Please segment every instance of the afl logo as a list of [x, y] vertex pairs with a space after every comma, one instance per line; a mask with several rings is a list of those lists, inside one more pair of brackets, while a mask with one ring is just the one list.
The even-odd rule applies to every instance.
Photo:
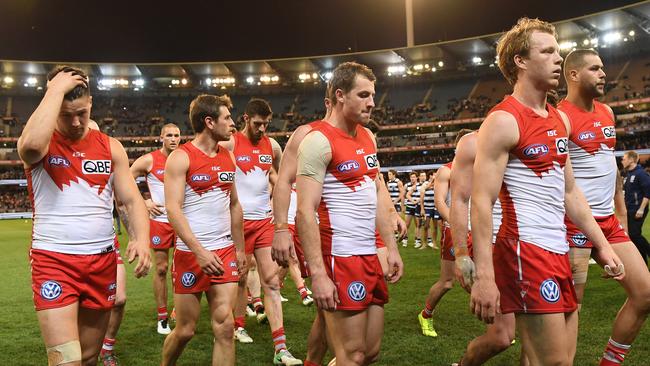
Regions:
[[556, 139], [556, 145], [557, 153], [558, 155], [563, 154], [568, 154], [568, 138], [565, 137]]
[[608, 126], [606, 127], [602, 127], [602, 132], [605, 138], [607, 139], [616, 138], [616, 132], [614, 127], [612, 126]]
[[376, 154], [370, 154], [363, 157], [366, 163], [368, 169], [373, 169], [378, 167], [379, 165], [378, 159]]
[[585, 131], [581, 133], [580, 133], [578, 137], [579, 140], [582, 141], [587, 141], [595, 139], [596, 136], [595, 135], [592, 131]]
[[237, 162], [249, 162], [251, 161], [251, 157], [246, 155], [240, 155], [242, 156], [237, 156], [236, 159]]
[[554, 279], [548, 279], [543, 281], [540, 287], [540, 293], [544, 300], [550, 303], [556, 303], [560, 298], [560, 291], [559, 286]]
[[82, 160], [82, 170], [83, 174], [98, 174], [109, 175], [111, 172], [111, 160]]
[[366, 298], [366, 294], [367, 295], [365, 286], [362, 282], [358, 281], [353, 281], [355, 282], [350, 283], [347, 290], [349, 297], [353, 300], [358, 302], [362, 301]]
[[56, 155], [52, 155], [48, 160], [49, 164], [53, 166], [57, 166], [64, 167], [66, 168], [70, 166], [70, 162], [65, 158], [61, 156]]
[[342, 173], [344, 173], [356, 171], [360, 168], [360, 164], [355, 160], [349, 160], [341, 163], [337, 166], [337, 170]]
[[164, 173], [164, 169], [159, 169], [154, 172], [158, 175], [163, 175]]
[[191, 272], [184, 272], [181, 277], [181, 283], [183, 287], [188, 288], [189, 288], [195, 285], [196, 281], [196, 276]]
[[523, 151], [524, 155], [530, 158], [537, 158], [541, 157], [545, 155], [549, 152], [549, 149], [547, 145], [543, 144], [533, 144], [525, 147]]
[[158, 235], [152, 237], [152, 244], [155, 245], [159, 245], [161, 243], [161, 239]]
[[262, 164], [272, 164], [272, 160], [273, 160], [271, 155], [259, 155], [259, 163]]
[[218, 178], [219, 182], [224, 183], [230, 183], [234, 182], [235, 178], [235, 173], [233, 172], [221, 172], [220, 174], [219, 172]]
[[40, 293], [42, 298], [49, 301], [55, 300], [60, 297], [62, 293], [62, 289], [61, 285], [54, 281], [45, 281], [41, 286]]
[[206, 182], [210, 180], [210, 175], [206, 174], [195, 174], [191, 176], [191, 181], [194, 182]]
[[575, 245], [579, 246], [583, 246], [586, 244], [587, 240], [586, 236], [583, 234], [581, 233], [577, 233], [571, 237], [571, 239]]

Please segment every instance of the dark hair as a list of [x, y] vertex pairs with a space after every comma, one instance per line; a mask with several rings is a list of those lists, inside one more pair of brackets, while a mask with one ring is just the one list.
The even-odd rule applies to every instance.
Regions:
[[397, 173], [395, 169], [389, 169], [391, 170], [387, 171], [395, 176], [397, 175]]
[[336, 90], [341, 90], [346, 93], [353, 89], [356, 76], [360, 75], [373, 82], [377, 79], [371, 69], [368, 66], [354, 62], [345, 62], [337, 66], [332, 73], [332, 77], [329, 82], [328, 92], [332, 105], [337, 105], [337, 100], [335, 96]]
[[245, 114], [249, 116], [249, 118], [255, 116], [255, 115], [259, 116], [263, 118], [267, 118], [269, 116], [273, 113], [269, 103], [266, 100], [258, 98], [252, 98], [246, 106], [245, 110]]
[[210, 117], [217, 119], [220, 114], [220, 107], [224, 106], [228, 108], [232, 108], [232, 104], [230, 99], [227, 95], [219, 96], [203, 94], [198, 96], [190, 103], [189, 118], [193, 129], [195, 133], [201, 133], [205, 128], [205, 118]]
[[[50, 81], [58, 74], [61, 72], [72, 72], [73, 75], [79, 75], [86, 79], [88, 78], [87, 73], [83, 70], [79, 68], [66, 65], [58, 65], [49, 72], [47, 76], [47, 80]], [[90, 96], [90, 89], [86, 86], [79, 85], [64, 95], [64, 100], [73, 101], [82, 97], [86, 96]]]
[[584, 60], [585, 56], [590, 55], [599, 56], [599, 53], [593, 49], [576, 49], [569, 53], [565, 58], [563, 68], [564, 72], [564, 76], [568, 83], [568, 75], [570, 71], [582, 68], [586, 62]]
[[409, 173], [409, 177], [413, 175], [417, 176], [416, 177], [420, 174], [419, 173], [418, 171], [413, 171]]

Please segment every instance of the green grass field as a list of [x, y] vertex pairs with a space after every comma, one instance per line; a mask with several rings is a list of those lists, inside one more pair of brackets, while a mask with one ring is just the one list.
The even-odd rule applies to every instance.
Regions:
[[[386, 307], [385, 331], [379, 365], [447, 365], [458, 360], [464, 351], [467, 342], [484, 331], [484, 325], [470, 315], [468, 304], [469, 296], [458, 287], [446, 294], [435, 314], [435, 326], [439, 335], [436, 339], [421, 336], [416, 316], [421, 309], [428, 289], [437, 278], [439, 269], [439, 251], [415, 250], [412, 245], [405, 249], [400, 247], [405, 265], [404, 279], [390, 288], [391, 301]], [[43, 365], [47, 363], [32, 301], [28, 256], [31, 220], [5, 220], [0, 222], [0, 247], [3, 254], [0, 258], [0, 365]], [[132, 266], [128, 266], [127, 288], [128, 298], [125, 318], [118, 336], [116, 351], [123, 365], [159, 365], [163, 336], [156, 334], [156, 312], [151, 285], [151, 278], [135, 279], [132, 273]], [[613, 281], [599, 279], [600, 269], [592, 265], [581, 320], [576, 365], [596, 365], [609, 335], [612, 321], [625, 298], [623, 290]], [[316, 309], [301, 306], [294, 285], [287, 279], [283, 294], [291, 300], [284, 304], [285, 327], [291, 353], [303, 359], [306, 352], [306, 337]], [[259, 325], [249, 318], [247, 328], [255, 343], [247, 345], [237, 344], [238, 365], [271, 365], [273, 348], [268, 325]], [[209, 365], [213, 338], [204, 312], [194, 339], [189, 344], [179, 362], [180, 365]], [[625, 365], [650, 365], [650, 331], [647, 325], [637, 339], [626, 361]], [[517, 365], [520, 348], [518, 343], [491, 361], [488, 365]], [[122, 237], [120, 241], [126, 243], [126, 238]]]

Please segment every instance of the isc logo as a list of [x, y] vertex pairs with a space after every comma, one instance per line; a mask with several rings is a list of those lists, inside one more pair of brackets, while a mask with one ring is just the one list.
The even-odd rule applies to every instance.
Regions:
[[595, 135], [592, 131], [585, 131], [581, 133], [580, 133], [578, 137], [579, 140], [583, 141], [587, 141], [595, 139], [596, 136]]
[[191, 176], [191, 181], [194, 182], [206, 182], [210, 180], [210, 175], [206, 174], [195, 174]]
[[613, 126], [609, 126], [607, 127], [602, 127], [602, 131], [605, 138], [607, 139], [616, 138], [616, 134], [615, 129]]
[[379, 165], [378, 159], [376, 154], [370, 154], [363, 157], [366, 163], [368, 169], [373, 169], [378, 167]]
[[259, 163], [264, 164], [272, 164], [272, 156], [270, 155], [259, 155]]
[[235, 178], [235, 173], [233, 172], [220, 172], [218, 176], [218, 178], [219, 182], [224, 183], [230, 183], [234, 182]]
[[66, 168], [70, 166], [70, 162], [65, 158], [61, 156], [54, 155], [49, 158], [48, 161], [50, 165], [55, 166], [66, 167]]
[[82, 170], [83, 174], [98, 174], [109, 175], [111, 172], [111, 160], [82, 160]]
[[523, 151], [524, 155], [530, 158], [536, 158], [541, 157], [545, 155], [549, 152], [549, 149], [547, 145], [543, 144], [533, 144], [525, 147]]
[[345, 173], [355, 171], [359, 169], [360, 168], [360, 164], [355, 160], [349, 160], [341, 163], [337, 166], [337, 170], [340, 172]]

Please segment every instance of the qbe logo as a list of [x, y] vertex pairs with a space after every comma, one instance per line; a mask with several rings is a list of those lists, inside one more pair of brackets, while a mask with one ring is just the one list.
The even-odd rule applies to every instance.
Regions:
[[356, 171], [360, 168], [360, 164], [355, 160], [350, 160], [342, 162], [338, 165], [337, 166], [337, 170], [342, 173], [344, 173]]
[[195, 285], [196, 281], [196, 276], [194, 273], [190, 272], [184, 272], [181, 277], [181, 282], [182, 286], [186, 288], [190, 288]]
[[152, 244], [155, 245], [159, 245], [161, 242], [161, 238], [158, 236], [156, 235], [152, 237]]
[[568, 154], [568, 139], [567, 137], [557, 138], [555, 144], [556, 144], [557, 154], [560, 155]]
[[559, 286], [554, 279], [548, 279], [543, 281], [540, 287], [540, 294], [544, 300], [550, 303], [555, 303], [559, 301], [560, 297], [560, 291]]
[[350, 283], [347, 290], [349, 297], [353, 300], [358, 302], [363, 301], [366, 297], [367, 294], [365, 286], [362, 282], [358, 281], [353, 281], [355, 282]]
[[51, 166], [62, 167], [67, 168], [71, 165], [70, 164], [69, 160], [64, 157], [56, 155], [54, 155], [49, 157], [48, 162]]
[[111, 160], [82, 160], [82, 170], [83, 174], [96, 174], [109, 175], [111, 172]]
[[210, 175], [208, 174], [195, 174], [191, 176], [191, 181], [194, 182], [206, 182], [210, 181]]
[[601, 129], [603, 134], [606, 139], [609, 139], [616, 138], [616, 132], [614, 126], [608, 126], [606, 127], [602, 127]]
[[374, 154], [365, 155], [364, 158], [365, 161], [368, 169], [374, 169], [379, 167], [379, 164], [376, 153]]
[[40, 292], [42, 298], [46, 300], [51, 301], [55, 300], [61, 296], [62, 292], [62, 288], [60, 284], [55, 281], [48, 280], [41, 285]]
[[273, 160], [271, 155], [259, 155], [259, 163], [262, 164], [272, 164], [272, 162]]
[[572, 242], [577, 246], [584, 246], [587, 242], [587, 238], [584, 234], [580, 233], [575, 233], [571, 238]]
[[531, 158], [536, 158], [541, 157], [545, 155], [549, 152], [549, 149], [547, 145], [543, 144], [533, 144], [526, 146], [523, 150], [523, 154], [528, 157]]
[[221, 172], [218, 174], [218, 178], [219, 182], [224, 183], [233, 183], [235, 179], [235, 172]]

